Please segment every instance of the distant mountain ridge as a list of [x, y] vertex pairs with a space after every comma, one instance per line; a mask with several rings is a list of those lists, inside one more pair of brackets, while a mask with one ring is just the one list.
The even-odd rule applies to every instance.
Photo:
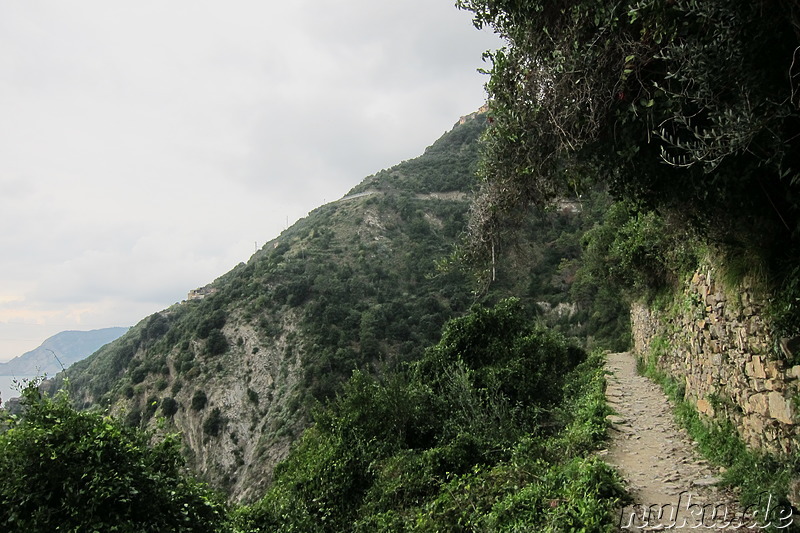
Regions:
[[128, 331], [129, 327], [112, 327], [86, 331], [64, 331], [48, 338], [37, 348], [14, 358], [5, 363], [0, 363], [0, 375], [7, 376], [14, 375], [18, 376], [47, 375], [52, 376], [61, 371], [62, 367], [67, 368], [74, 363], [87, 357], [103, 346], [115, 340]]

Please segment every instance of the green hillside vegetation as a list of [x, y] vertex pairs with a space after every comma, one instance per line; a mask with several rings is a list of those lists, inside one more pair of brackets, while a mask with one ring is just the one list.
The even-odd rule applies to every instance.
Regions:
[[75, 411], [63, 392], [52, 399], [41, 395], [34, 381], [23, 392], [24, 412], [18, 417], [0, 412], [0, 514], [0, 529], [8, 533], [32, 531], [105, 532], [198, 532], [221, 531], [227, 519], [227, 507], [214, 493], [185, 473], [177, 439], [173, 436], [151, 445], [149, 435], [100, 414]]
[[[104, 529], [113, 510], [123, 530], [184, 530], [187, 515], [210, 530], [273, 531], [612, 531], [611, 510], [625, 498], [616, 476], [592, 454], [607, 430], [600, 355], [586, 348], [626, 348], [629, 342], [626, 302], [639, 298], [656, 305], [670, 300], [673, 289], [705, 257], [721, 263], [730, 287], [749, 277], [769, 295], [775, 339], [800, 335], [800, 189], [800, 103], [797, 80], [800, 10], [795, 2], [743, 2], [736, 0], [510, 2], [495, 0], [458, 0], [457, 5], [474, 13], [477, 27], [490, 26], [507, 40], [504, 49], [490, 52], [489, 113], [456, 126], [417, 158], [370, 176], [339, 201], [322, 206], [210, 286], [206, 298], [184, 302], [144, 319], [124, 336], [68, 370], [43, 388], [69, 388], [72, 401], [29, 398], [28, 410], [5, 416], [0, 449], [0, 511], [10, 530], [32, 530], [63, 512], [72, 530], [85, 530], [75, 506], [89, 506], [86, 526]], [[172, 433], [179, 432], [187, 465], [229, 500], [231, 513], [180, 468]], [[88, 461], [94, 486], [75, 480], [78, 465]], [[51, 481], [67, 488], [71, 500], [55, 500]], [[119, 494], [119, 478], [146, 496]], [[112, 461], [101, 460], [106, 450], [121, 450]], [[109, 496], [134, 506], [106, 505]]]
[[[245, 533], [264, 531], [342, 532], [347, 531], [613, 531], [616, 507], [627, 499], [618, 476], [592, 453], [606, 437], [603, 357], [589, 354], [543, 326], [513, 298], [491, 307], [477, 307], [447, 324], [439, 342], [425, 351], [424, 356], [378, 378], [356, 370], [333, 400], [315, 410], [312, 424], [279, 467], [268, 493], [252, 506], [224, 505], [218, 496], [183, 470], [176, 435], [157, 437], [98, 413], [76, 411], [62, 391], [53, 400], [40, 394], [34, 383], [25, 390], [23, 413], [3, 416], [4, 431], [0, 435], [0, 520], [4, 531], [49, 530], [82, 531], [227, 531]], [[195, 407], [206, 408], [204, 398]]]
[[[422, 357], [427, 347], [435, 344], [446, 321], [464, 313], [475, 303], [489, 305], [514, 294], [545, 323], [570, 338], [589, 338], [591, 346], [624, 347], [628, 341], [627, 309], [610, 294], [605, 302], [594, 295], [603, 290], [596, 279], [581, 275], [581, 240], [584, 232], [596, 224], [610, 200], [601, 192], [584, 195], [577, 210], [546, 209], [528, 218], [523, 244], [498, 250], [497, 280], [488, 285], [459, 259], [454, 247], [466, 230], [486, 115], [478, 115], [445, 134], [419, 157], [370, 176], [343, 198], [312, 211], [252, 257], [212, 283], [205, 298], [187, 301], [146, 318], [121, 338], [68, 370], [72, 401], [81, 409], [108, 409], [131, 426], [154, 429], [162, 416], [168, 430], [183, 434], [188, 463], [211, 484], [236, 499], [253, 500], [263, 495], [271, 480], [271, 472], [312, 419], [308, 416], [315, 406], [334, 397], [356, 369], [376, 379]], [[47, 386], [58, 390], [65, 376], [59, 376]], [[580, 293], [570, 294], [579, 279]]]
[[621, 204], [603, 232], [590, 235], [596, 249], [606, 251], [614, 259], [597, 259], [632, 298], [650, 298], [671, 287], [704, 256], [714, 257], [733, 287], [746, 277], [761, 283], [765, 292], [770, 293], [776, 338], [800, 334], [798, 251], [800, 247], [800, 145], [800, 117], [796, 75], [796, 51], [800, 41], [800, 11], [794, 2], [740, 2], [731, 0], [652, 2], [600, 2], [579, 0], [562, 4], [543, 1], [512, 3], [489, 0], [459, 0], [458, 6], [473, 12], [475, 26], [492, 28], [505, 38], [508, 46], [488, 54], [492, 66], [488, 85], [492, 126], [487, 130], [481, 172], [484, 181], [471, 222], [473, 254], [487, 258], [490, 244], [515, 239], [509, 232], [525, 217], [531, 203], [546, 205], [554, 198], [604, 185]]
[[366, 179], [347, 194], [350, 195], [372, 190], [390, 190], [410, 192], [421, 194], [456, 192], [471, 192], [474, 187], [480, 144], [480, 137], [486, 126], [486, 115], [476, 115], [455, 127], [426, 149], [424, 156], [406, 161], [390, 169], [382, 171]]
[[599, 348], [620, 351], [628, 349], [630, 342], [630, 330], [628, 302], [619, 288], [626, 279], [618, 279], [619, 283], [611, 283], [608, 270], [604, 262], [609, 255], [598, 256], [599, 235], [606, 231], [608, 214], [614, 203], [608, 193], [601, 190], [588, 190], [582, 196], [560, 205], [528, 209], [517, 231], [521, 238], [499, 244], [495, 247], [499, 254], [495, 265], [496, 279], [488, 285], [494, 290], [502, 289], [540, 311], [543, 323], [588, 349]]
[[602, 358], [588, 355], [551, 331], [537, 326], [513, 299], [491, 308], [478, 308], [448, 324], [439, 343], [428, 350], [423, 358], [380, 380], [356, 371], [336, 400], [315, 414], [315, 422], [279, 469], [273, 486], [261, 502], [239, 512], [239, 526], [247, 531], [364, 532], [393, 531], [610, 531], [615, 507], [625, 498], [619, 480], [609, 467], [589, 453], [605, 438], [606, 414]]
[[[202, 300], [187, 302], [149, 317], [118, 343], [71, 372], [73, 389], [86, 395], [87, 406], [108, 394], [121, 374], [128, 373], [136, 385], [142, 376], [167, 370], [166, 354], [175, 355], [177, 371], [187, 371], [206, 362], [194, 356], [218, 356], [236, 348], [236, 338], [226, 346], [219, 334], [232, 317], [252, 325], [267, 344], [282, 327], [279, 317], [295, 314], [299, 321], [296, 336], [315, 354], [304, 379], [316, 397], [325, 398], [355, 367], [419, 355], [424, 346], [433, 342], [446, 318], [466, 309], [474, 300], [462, 273], [436, 273], [433, 260], [449, 252], [451, 244], [463, 230], [468, 203], [463, 195], [470, 190], [464, 185], [474, 179], [476, 145], [484, 123], [477, 120], [438, 141], [417, 161], [407, 162], [368, 179], [353, 194], [365, 187], [374, 191], [374, 195], [331, 203], [316, 209], [243, 264], [213, 283], [216, 293]], [[450, 191], [449, 180], [461, 186], [462, 197], [453, 201], [424, 197], [418, 190]], [[436, 170], [443, 160], [451, 161], [441, 154], [462, 154], [455, 167]], [[431, 169], [425, 163], [434, 160]]]
[[[712, 265], [729, 295], [748, 287], [768, 306], [763, 318], [774, 342], [767, 357], [786, 367], [800, 363], [798, 351], [780, 348], [800, 339], [800, 108], [797, 55], [800, 44], [800, 7], [797, 2], [698, 0], [601, 2], [584, 0], [564, 2], [539, 1], [459, 0], [459, 7], [472, 11], [477, 28], [490, 27], [506, 39], [506, 47], [486, 54], [492, 65], [488, 85], [491, 126], [487, 129], [481, 166], [482, 188], [474, 203], [466, 248], [472, 261], [488, 265], [492, 249], [525, 238], [513, 231], [523, 225], [532, 204], [546, 205], [557, 197], [605, 187], [616, 201], [598, 225], [584, 235], [583, 279], [608, 280], [598, 293], [612, 291], [662, 312], [681, 307], [681, 289], [698, 267]], [[679, 401], [677, 415], [712, 462], [727, 469], [726, 482], [740, 486], [743, 505], [748, 505], [760, 489], [783, 499], [800, 474], [797, 454], [765, 455], [762, 450], [747, 450], [728, 419], [700, 417], [684, 396], [682, 378], [677, 384], [656, 365], [661, 348], [646, 356], [649, 374], [662, 382]], [[579, 282], [571, 290], [583, 295]]]

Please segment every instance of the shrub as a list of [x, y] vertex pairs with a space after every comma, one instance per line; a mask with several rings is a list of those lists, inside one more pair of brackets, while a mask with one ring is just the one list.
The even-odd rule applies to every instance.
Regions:
[[192, 410], [197, 411], [201, 410], [205, 408], [207, 404], [207, 398], [206, 394], [203, 390], [197, 389], [194, 393], [191, 400], [191, 406]]
[[164, 416], [168, 417], [172, 417], [177, 413], [179, 406], [178, 402], [173, 398], [169, 397], [165, 397], [161, 402], [161, 409]]
[[223, 354], [228, 350], [229, 344], [227, 339], [220, 329], [214, 329], [209, 334], [206, 343], [206, 352], [212, 356]]
[[145, 406], [142, 412], [142, 418], [145, 423], [155, 414], [159, 404], [159, 399], [155, 396], [149, 397]]
[[134, 384], [138, 384], [144, 381], [148, 373], [146, 368], [143, 366], [139, 366], [132, 371], [130, 375], [131, 382]]
[[169, 437], [153, 446], [149, 446], [151, 436], [97, 413], [79, 412], [72, 408], [64, 392], [53, 399], [42, 397], [33, 385], [23, 392], [24, 412], [19, 418], [6, 417], [3, 421], [10, 428], [0, 435], [0, 526], [3, 531], [71, 531], [204, 532], [221, 530], [226, 519], [225, 508], [206, 487], [185, 476], [177, 438]]
[[248, 387], [246, 393], [249, 401], [255, 405], [259, 405], [259, 396], [257, 392], [252, 389]]
[[204, 422], [202, 427], [205, 434], [214, 437], [218, 436], [225, 422], [220, 410], [218, 407], [214, 407]]
[[198, 326], [196, 331], [199, 338], [204, 339], [208, 337], [213, 331], [221, 329], [226, 324], [226, 317], [224, 312], [220, 309], [216, 309], [208, 316], [202, 320]]

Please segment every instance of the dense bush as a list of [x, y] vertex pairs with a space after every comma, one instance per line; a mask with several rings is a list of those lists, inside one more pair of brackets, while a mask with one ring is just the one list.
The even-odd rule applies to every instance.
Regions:
[[41, 396], [32, 384], [23, 393], [24, 412], [17, 417], [4, 416], [2, 422], [6, 430], [0, 434], [0, 529], [10, 532], [49, 531], [197, 532], [220, 531], [224, 529], [226, 509], [203, 485], [185, 476], [178, 441], [171, 436], [153, 446], [149, 444], [150, 436], [96, 413], [78, 412], [71, 407], [65, 394], [60, 394], [53, 399]]
[[191, 406], [192, 410], [197, 411], [204, 409], [207, 404], [207, 396], [205, 392], [201, 389], [196, 389], [192, 397], [191, 402]]
[[204, 421], [202, 427], [204, 434], [214, 437], [219, 436], [222, 429], [224, 427], [225, 421], [220, 409], [218, 407], [214, 407]]
[[357, 371], [333, 402], [315, 413], [315, 422], [275, 473], [275, 483], [262, 501], [240, 512], [240, 527], [247, 531], [457, 531], [464, 530], [519, 531], [610, 530], [611, 512], [622, 496], [617, 477], [599, 461], [584, 457], [605, 435], [605, 414], [601, 362], [570, 346], [558, 335], [533, 327], [517, 302], [506, 301], [491, 309], [475, 308], [469, 315], [449, 322], [441, 341], [417, 363], [380, 381]]
[[180, 406], [178, 402], [174, 398], [170, 397], [164, 397], [161, 402], [161, 409], [164, 416], [169, 417], [174, 416], [177, 412]]
[[214, 329], [209, 332], [206, 342], [206, 350], [207, 354], [213, 356], [225, 353], [229, 347], [229, 343], [226, 337], [222, 331], [218, 329]]
[[198, 325], [196, 331], [198, 337], [204, 339], [206, 338], [215, 331], [220, 329], [226, 324], [226, 317], [224, 312], [220, 309], [216, 309], [208, 315], [202, 318], [200, 323]]

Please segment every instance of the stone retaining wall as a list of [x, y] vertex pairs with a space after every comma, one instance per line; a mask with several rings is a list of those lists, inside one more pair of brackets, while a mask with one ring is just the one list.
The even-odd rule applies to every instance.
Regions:
[[776, 355], [776, 342], [771, 338], [763, 316], [764, 305], [750, 288], [739, 289], [733, 294], [725, 292], [714, 268], [706, 266], [697, 271], [668, 310], [654, 311], [641, 304], [634, 304], [631, 312], [634, 347], [637, 356], [642, 357], [655, 348], [660, 354], [657, 364], [660, 370], [685, 383], [686, 399], [692, 401], [699, 412], [708, 417], [723, 417], [732, 421], [745, 442], [752, 448], [762, 448], [774, 453], [792, 453], [800, 450], [800, 417], [797, 410], [800, 405], [800, 365], [790, 366], [785, 362], [787, 354]]

